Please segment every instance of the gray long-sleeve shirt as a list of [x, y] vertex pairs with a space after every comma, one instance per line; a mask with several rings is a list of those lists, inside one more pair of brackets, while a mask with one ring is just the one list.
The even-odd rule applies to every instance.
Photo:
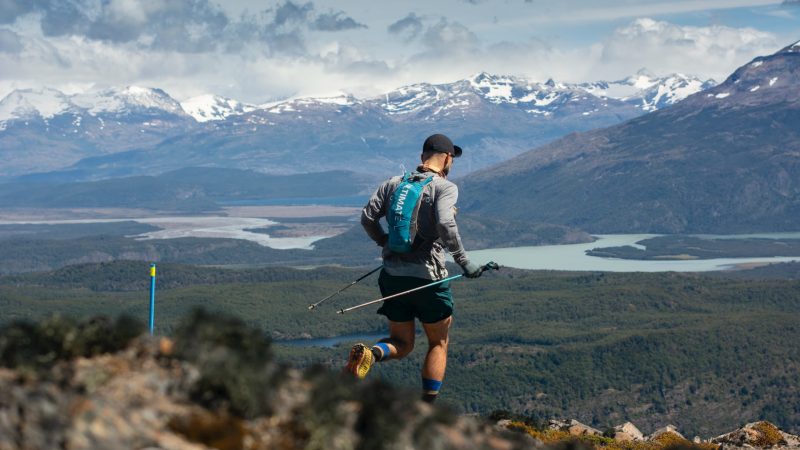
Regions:
[[[392, 252], [387, 245], [383, 247], [384, 268], [389, 275], [406, 276], [435, 280], [447, 277], [444, 250], [449, 251], [456, 263], [463, 267], [467, 264], [468, 258], [461, 242], [455, 218], [458, 189], [455, 184], [431, 172], [414, 172], [424, 177], [435, 177], [423, 190], [420, 208], [418, 213], [417, 238], [421, 243], [411, 252], [400, 254]], [[391, 197], [403, 177], [393, 177], [381, 184], [362, 210], [361, 223], [371, 239], [380, 244], [386, 242], [386, 233], [379, 221], [386, 213], [391, 201]]]

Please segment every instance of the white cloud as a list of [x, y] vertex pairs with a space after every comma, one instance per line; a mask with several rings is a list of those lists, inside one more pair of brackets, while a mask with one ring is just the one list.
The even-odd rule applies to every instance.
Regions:
[[412, 12], [405, 17], [394, 22], [387, 27], [387, 31], [392, 34], [405, 34], [408, 40], [411, 40], [417, 37], [422, 31], [424, 27], [422, 18], [417, 16], [416, 14]]
[[773, 5], [779, 4], [778, 0], [636, 0], [632, 1], [606, 0], [594, 0], [590, 2], [583, 0], [562, 0], [558, 2], [545, 2], [539, 3], [538, 7], [545, 10], [547, 14], [522, 14], [516, 19], [505, 22], [505, 26], [528, 26], [537, 24], [557, 22], [562, 23], [593, 23], [646, 16], [672, 15], [702, 11]]
[[18, 34], [13, 31], [8, 29], [0, 28], [0, 52], [10, 53], [14, 54], [19, 53], [22, 49], [22, 43]]
[[431, 50], [440, 53], [452, 53], [472, 50], [478, 47], [479, 42], [477, 36], [465, 26], [457, 22], [451, 22], [442, 17], [437, 23], [429, 27], [422, 37], [422, 42]]
[[423, 71], [434, 81], [454, 80], [481, 71], [527, 76], [542, 81], [548, 78], [571, 82], [620, 79], [633, 74], [642, 68], [661, 75], [678, 72], [721, 81], [737, 68], [757, 56], [771, 54], [783, 46], [774, 34], [750, 28], [736, 28], [716, 25], [704, 27], [686, 26], [641, 17], [616, 29], [601, 41], [571, 48], [554, 46], [540, 39], [533, 38], [523, 41], [510, 42], [506, 41], [485, 45], [478, 43], [473, 33], [459, 24], [451, 29], [437, 24], [424, 33], [429, 38], [425, 49], [396, 64], [409, 74]]
[[[282, 0], [260, 18], [222, 20], [218, 10], [205, 8], [202, 20], [189, 20], [172, 36], [140, 21], [161, 14], [185, 17], [185, 11], [161, 11], [173, 3], [156, 0], [111, 0], [106, 8], [83, 14], [92, 23], [116, 24], [131, 31], [131, 38], [101, 39], [87, 33], [65, 32], [55, 36], [42, 31], [41, 16], [25, 12], [0, 38], [11, 51], [0, 51], [0, 98], [12, 88], [47, 86], [75, 91], [78, 87], [97, 85], [142, 85], [162, 88], [180, 100], [208, 92], [227, 96], [253, 104], [292, 95], [323, 95], [346, 92], [358, 95], [376, 95], [405, 84], [420, 82], [450, 82], [481, 71], [525, 76], [544, 81], [550, 77], [568, 82], [623, 78], [644, 67], [657, 74], [681, 72], [720, 80], [757, 55], [769, 54], [784, 46], [774, 34], [750, 28], [715, 26], [695, 27], [644, 18], [636, 19], [580, 45], [536, 37], [533, 33], [506, 35], [490, 38], [474, 30], [484, 22], [470, 22], [424, 12], [407, 14], [403, 9], [380, 26], [361, 17], [345, 22], [348, 17], [334, 10], [320, 15], [312, 4]], [[325, 17], [324, 30], [348, 29], [338, 33], [315, 31], [319, 17]], [[225, 34], [222, 43], [208, 38], [216, 33]], [[471, 10], [487, 4], [469, 5], [459, 2], [462, 7]], [[206, 0], [193, 0], [195, 5], [210, 5]], [[379, 42], [380, 36], [393, 42], [389, 45]], [[274, 25], [268, 33], [264, 31], [265, 23]], [[673, 6], [687, 2], [659, 2]]]
[[602, 58], [598, 63], [607, 67], [617, 67], [621, 70], [630, 72], [638, 67], [645, 67], [657, 73], [674, 72], [695, 73], [709, 76], [721, 81], [736, 68], [757, 56], [772, 53], [781, 47], [775, 35], [752, 28], [735, 28], [717, 25], [705, 27], [683, 26], [641, 17], [628, 25], [617, 29], [603, 44]]

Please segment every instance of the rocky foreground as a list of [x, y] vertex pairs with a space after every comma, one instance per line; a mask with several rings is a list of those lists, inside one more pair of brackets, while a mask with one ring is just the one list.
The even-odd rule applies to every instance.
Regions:
[[634, 424], [627, 422], [604, 432], [574, 420], [549, 420], [544, 427], [533, 427], [523, 421], [503, 419], [496, 424], [502, 428], [521, 431], [533, 437], [542, 443], [579, 442], [596, 448], [608, 450], [652, 450], [676, 448], [689, 448], [697, 450], [748, 449], [800, 449], [800, 438], [782, 431], [773, 424], [765, 421], [750, 423], [737, 430], [709, 439], [694, 437], [691, 441], [683, 436], [675, 426], [668, 425], [646, 436]]
[[141, 326], [134, 321], [96, 319], [81, 323], [57, 317], [38, 324], [17, 323], [0, 330], [0, 450], [15, 449], [353, 449], [521, 449], [560, 446], [636, 450], [658, 450], [676, 446], [700, 449], [737, 448], [800, 448], [800, 441], [765, 422], [752, 423], [739, 430], [710, 440], [688, 441], [670, 427], [646, 437], [630, 423], [604, 433], [574, 421], [554, 421], [537, 427], [523, 420], [508, 419], [496, 422], [460, 415], [416, 401], [417, 393], [404, 392], [378, 382], [358, 382], [317, 367], [302, 371], [282, 366], [272, 359], [268, 342], [260, 332], [248, 328], [238, 321], [197, 312], [168, 339], [143, 336]]

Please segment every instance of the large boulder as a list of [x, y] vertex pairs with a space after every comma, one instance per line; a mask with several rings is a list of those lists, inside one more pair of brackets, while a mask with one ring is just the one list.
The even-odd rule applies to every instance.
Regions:
[[584, 424], [574, 419], [564, 420], [559, 420], [551, 419], [548, 423], [548, 428], [565, 432], [567, 432], [571, 435], [576, 436], [600, 436], [603, 434], [601, 431]]
[[614, 439], [617, 441], [622, 442], [643, 441], [645, 438], [643, 434], [634, 424], [630, 422], [625, 423], [614, 427]]
[[778, 427], [771, 423], [766, 421], [748, 423], [748, 424], [734, 431], [722, 435], [712, 439], [712, 442], [722, 444], [727, 446], [742, 447], [771, 448], [775, 447], [800, 448], [800, 438], [781, 431]]
[[657, 430], [647, 437], [647, 441], [657, 441], [662, 440], [667, 437], [674, 437], [683, 440], [687, 440], [678, 430], [674, 425], [668, 425]]

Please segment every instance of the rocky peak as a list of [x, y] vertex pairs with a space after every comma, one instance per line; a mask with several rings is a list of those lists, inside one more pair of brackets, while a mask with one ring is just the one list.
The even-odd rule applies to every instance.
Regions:
[[797, 88], [800, 83], [800, 46], [796, 43], [785, 48], [771, 55], [758, 57], [738, 69], [720, 85], [706, 91], [702, 97], [703, 101], [698, 98], [691, 99], [695, 102], [704, 102], [721, 106], [754, 105], [783, 102], [800, 102], [800, 92]]
[[786, 47], [779, 52], [780, 53], [800, 53], [800, 41]]

